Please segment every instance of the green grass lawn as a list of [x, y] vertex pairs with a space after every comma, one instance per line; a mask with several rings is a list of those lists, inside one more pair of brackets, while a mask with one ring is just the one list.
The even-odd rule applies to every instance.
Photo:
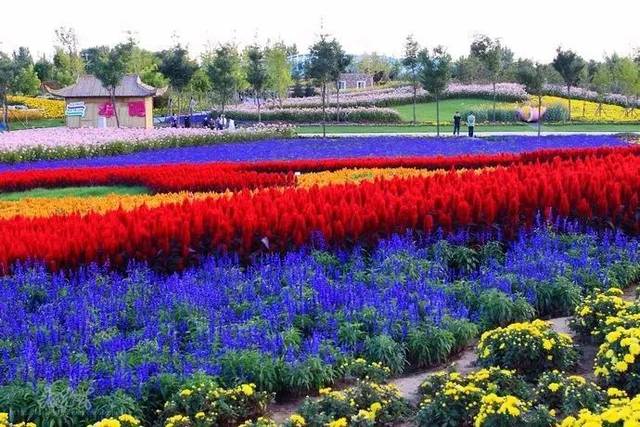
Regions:
[[65, 119], [43, 119], [41, 120], [30, 120], [25, 122], [19, 121], [10, 122], [10, 130], [18, 130], [36, 128], [59, 127], [65, 125]]
[[148, 188], [137, 186], [93, 186], [91, 187], [68, 187], [51, 189], [39, 188], [21, 192], [0, 193], [0, 200], [5, 201], [16, 201], [25, 198], [52, 198], [75, 197], [94, 197], [103, 196], [111, 194], [126, 195], [131, 195], [148, 194]]
[[[448, 99], [440, 101], [440, 114], [441, 122], [452, 122], [455, 112], [458, 111], [462, 114], [468, 111], [484, 106], [488, 107], [492, 106], [492, 101], [476, 98], [469, 98], [467, 99]], [[416, 118], [418, 122], [436, 122], [436, 102], [430, 102], [428, 103], [420, 103], [416, 105]], [[413, 104], [391, 107], [399, 112], [403, 121], [408, 122], [413, 122]], [[514, 104], [504, 103], [497, 103], [497, 108], [504, 107], [513, 107]]]

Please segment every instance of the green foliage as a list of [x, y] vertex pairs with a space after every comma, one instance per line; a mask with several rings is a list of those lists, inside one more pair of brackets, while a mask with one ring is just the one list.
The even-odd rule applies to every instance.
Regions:
[[516, 322], [526, 321], [532, 319], [535, 315], [535, 310], [524, 298], [518, 297], [514, 300], [510, 299], [508, 295], [496, 289], [485, 291], [480, 295], [478, 303], [479, 323], [482, 329], [488, 329], [497, 326], [504, 326]]
[[[259, 389], [270, 391], [278, 391], [282, 388], [281, 378], [284, 368], [282, 361], [275, 359], [269, 355], [253, 350], [244, 350], [240, 351], [233, 351], [225, 353], [220, 362], [221, 368], [220, 377], [223, 384], [229, 386], [245, 382], [255, 383]], [[316, 382], [314, 378], [310, 377], [306, 380], [310, 383]]]
[[159, 72], [168, 79], [176, 90], [180, 91], [187, 87], [198, 67], [197, 63], [189, 57], [188, 50], [179, 44], [170, 49], [159, 52], [158, 55], [160, 61], [158, 67]]
[[137, 400], [133, 397], [120, 390], [107, 395], [99, 396], [93, 399], [91, 407], [92, 420], [100, 420], [106, 418], [118, 417], [123, 414], [128, 414], [138, 418], [142, 417], [142, 411]]
[[498, 366], [508, 369], [514, 369], [519, 373], [530, 378], [535, 378], [543, 372], [554, 369], [565, 371], [574, 367], [578, 360], [578, 354], [570, 337], [565, 334], [559, 334], [552, 329], [548, 323], [540, 320], [536, 320], [530, 323], [513, 323], [506, 327], [493, 329], [483, 334], [477, 348], [478, 364], [483, 367]]
[[539, 282], [535, 284], [535, 296], [534, 306], [538, 315], [542, 316], [557, 317], [566, 316], [571, 314], [579, 303], [581, 298], [581, 287], [564, 276], [559, 276], [549, 282]]
[[13, 86], [13, 91], [15, 94], [27, 96], [36, 96], [39, 92], [41, 82], [37, 74], [34, 69], [33, 65], [29, 65], [29, 66], [19, 69], [16, 74]]
[[349, 381], [358, 380], [367, 380], [379, 383], [387, 381], [391, 374], [391, 370], [380, 363], [376, 362], [369, 362], [365, 359], [361, 358], [352, 359], [350, 358], [341, 363], [339, 369], [344, 380]]
[[380, 335], [367, 338], [365, 342], [364, 357], [368, 360], [374, 362], [378, 362], [385, 366], [389, 367], [394, 374], [398, 374], [404, 371], [407, 364], [406, 351], [405, 347], [388, 335]]
[[575, 313], [569, 323], [570, 328], [584, 338], [592, 337], [596, 343], [600, 343], [604, 340], [607, 318], [615, 317], [617, 313], [629, 308], [630, 304], [622, 299], [622, 291], [617, 288], [611, 288], [603, 292], [597, 290], [583, 299], [582, 303], [575, 308]]
[[430, 324], [423, 324], [412, 329], [408, 332], [407, 339], [407, 357], [412, 366], [423, 368], [435, 365], [446, 361], [452, 352], [456, 343], [453, 333]]
[[212, 85], [213, 90], [219, 103], [220, 103], [222, 112], [224, 113], [226, 105], [230, 103], [237, 91], [240, 83], [239, 78], [240, 59], [236, 47], [230, 43], [217, 47], [207, 65], [207, 74]]
[[420, 69], [418, 78], [424, 89], [430, 93], [438, 99], [448, 86], [449, 81], [451, 77], [451, 57], [442, 46], [434, 48], [430, 53], [426, 48], [419, 53]]
[[[289, 88], [292, 83], [291, 67], [287, 57], [287, 49], [284, 44], [278, 43], [272, 47], [268, 48], [265, 55], [266, 59], [267, 88], [274, 92], [277, 96], [280, 102], [287, 97]], [[299, 80], [296, 80], [296, 84], [293, 95], [295, 97], [299, 97], [303, 94], [303, 90]]]
[[81, 384], [74, 388], [64, 381], [56, 381], [51, 384], [39, 383], [34, 386], [27, 384], [17, 384], [0, 387], [0, 412], [9, 412], [14, 420], [35, 422], [38, 426], [63, 427], [79, 425], [85, 425], [89, 422], [88, 413], [91, 406], [90, 397], [90, 387], [86, 384]]
[[599, 387], [595, 383], [586, 381], [583, 377], [566, 375], [568, 374], [556, 370], [543, 373], [538, 380], [535, 390], [535, 401], [552, 409], [559, 411], [561, 415], [566, 416], [579, 413], [583, 408], [593, 412], [598, 412], [606, 402], [606, 393]]
[[345, 421], [349, 420], [351, 426], [368, 426], [379, 425], [388, 425], [402, 421], [409, 413], [409, 407], [407, 402], [399, 396], [396, 387], [368, 381], [358, 381], [357, 384], [342, 391], [333, 391], [329, 389], [320, 389], [320, 398], [316, 400], [308, 398], [302, 403], [297, 412], [284, 426], [299, 427], [292, 421], [296, 415], [303, 418], [307, 427], [325, 427], [331, 422], [344, 418]]
[[479, 331], [477, 325], [466, 319], [454, 319], [446, 316], [442, 321], [440, 327], [453, 336], [453, 345], [451, 349], [451, 353], [456, 353], [462, 351], [466, 346], [470, 344], [473, 339], [477, 337]]
[[[297, 109], [286, 108], [282, 109], [270, 109], [261, 111], [259, 116], [258, 111], [226, 109], [225, 114], [237, 120], [248, 121], [258, 121], [259, 118], [266, 122], [309, 123], [318, 123], [322, 121], [324, 116], [322, 110], [317, 108], [303, 109]], [[338, 112], [337, 108], [327, 109], [327, 120], [334, 122], [337, 120], [341, 122], [356, 123], [397, 123], [401, 121], [400, 115], [395, 110], [384, 108], [341, 108]], [[213, 114], [222, 113], [222, 110], [213, 110]]]

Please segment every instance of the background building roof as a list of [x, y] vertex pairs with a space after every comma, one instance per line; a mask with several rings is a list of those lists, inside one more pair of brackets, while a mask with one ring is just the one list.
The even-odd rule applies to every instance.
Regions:
[[[79, 77], [75, 84], [57, 90], [49, 87], [46, 89], [52, 94], [60, 97], [69, 98], [104, 97], [110, 97], [109, 92], [95, 76], [91, 75], [84, 75]], [[142, 82], [139, 76], [135, 74], [126, 74], [114, 91], [116, 97], [137, 97], [160, 96], [166, 91], [166, 88], [155, 88]]]

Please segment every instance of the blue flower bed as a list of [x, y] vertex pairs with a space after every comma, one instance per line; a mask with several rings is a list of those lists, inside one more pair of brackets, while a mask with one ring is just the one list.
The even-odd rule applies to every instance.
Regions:
[[[124, 275], [93, 267], [74, 273], [70, 278], [48, 273], [41, 267], [22, 267], [13, 275], [0, 278], [0, 384], [21, 381], [68, 379], [72, 385], [91, 380], [98, 395], [121, 388], [139, 396], [145, 383], [159, 373], [172, 373], [182, 377], [199, 370], [219, 376], [230, 383], [242, 378], [274, 390], [284, 386], [287, 369], [308, 369], [309, 359], [330, 366], [342, 357], [364, 355], [374, 360], [372, 347], [381, 343], [375, 337], [386, 337], [399, 358], [412, 358], [402, 350], [408, 337], [430, 325], [437, 326], [447, 317], [473, 320], [483, 328], [532, 316], [534, 306], [540, 315], [567, 313], [569, 302], [558, 301], [553, 293], [578, 296], [587, 289], [627, 284], [640, 274], [640, 241], [621, 234], [560, 234], [540, 229], [513, 242], [505, 252], [497, 241], [471, 248], [464, 246], [465, 236], [423, 244], [399, 236], [383, 241], [372, 253], [361, 249], [336, 254], [312, 249], [262, 258], [246, 269], [230, 258], [209, 258], [203, 265], [179, 275], [160, 276], [143, 265], [134, 266]], [[262, 378], [267, 361], [277, 361], [274, 378]], [[497, 304], [512, 311], [511, 318], [500, 320], [494, 313]]]
[[626, 146], [628, 143], [614, 136], [598, 136], [576, 135], [574, 136], [552, 136], [540, 137], [510, 136], [487, 139], [394, 137], [390, 136], [368, 137], [354, 137], [327, 139], [317, 138], [287, 139], [278, 139], [213, 145], [209, 146], [173, 148], [139, 152], [132, 154], [69, 160], [53, 160], [0, 165], [0, 171], [19, 170], [42, 168], [127, 165], [148, 164], [189, 163], [225, 161], [237, 162], [244, 161], [314, 159], [358, 157], [433, 156], [449, 156], [471, 154], [487, 154], [514, 153], [546, 149], [569, 148], [587, 148], [609, 146]]

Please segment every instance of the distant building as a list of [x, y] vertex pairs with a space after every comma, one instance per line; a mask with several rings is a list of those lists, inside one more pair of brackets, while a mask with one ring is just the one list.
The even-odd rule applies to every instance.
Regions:
[[167, 88], [157, 88], [144, 84], [138, 75], [130, 74], [125, 76], [115, 90], [115, 107], [112, 103], [109, 92], [94, 75], [86, 75], [79, 77], [75, 84], [60, 89], [46, 88], [50, 94], [66, 99], [66, 107], [65, 111], [67, 126], [71, 128], [90, 127], [116, 127], [115, 110], [117, 109], [120, 126], [130, 128], [153, 128], [153, 97], [160, 96], [165, 92]]
[[340, 90], [351, 89], [363, 89], [373, 87], [373, 77], [370, 75], [362, 73], [344, 73], [340, 75], [338, 83]]

